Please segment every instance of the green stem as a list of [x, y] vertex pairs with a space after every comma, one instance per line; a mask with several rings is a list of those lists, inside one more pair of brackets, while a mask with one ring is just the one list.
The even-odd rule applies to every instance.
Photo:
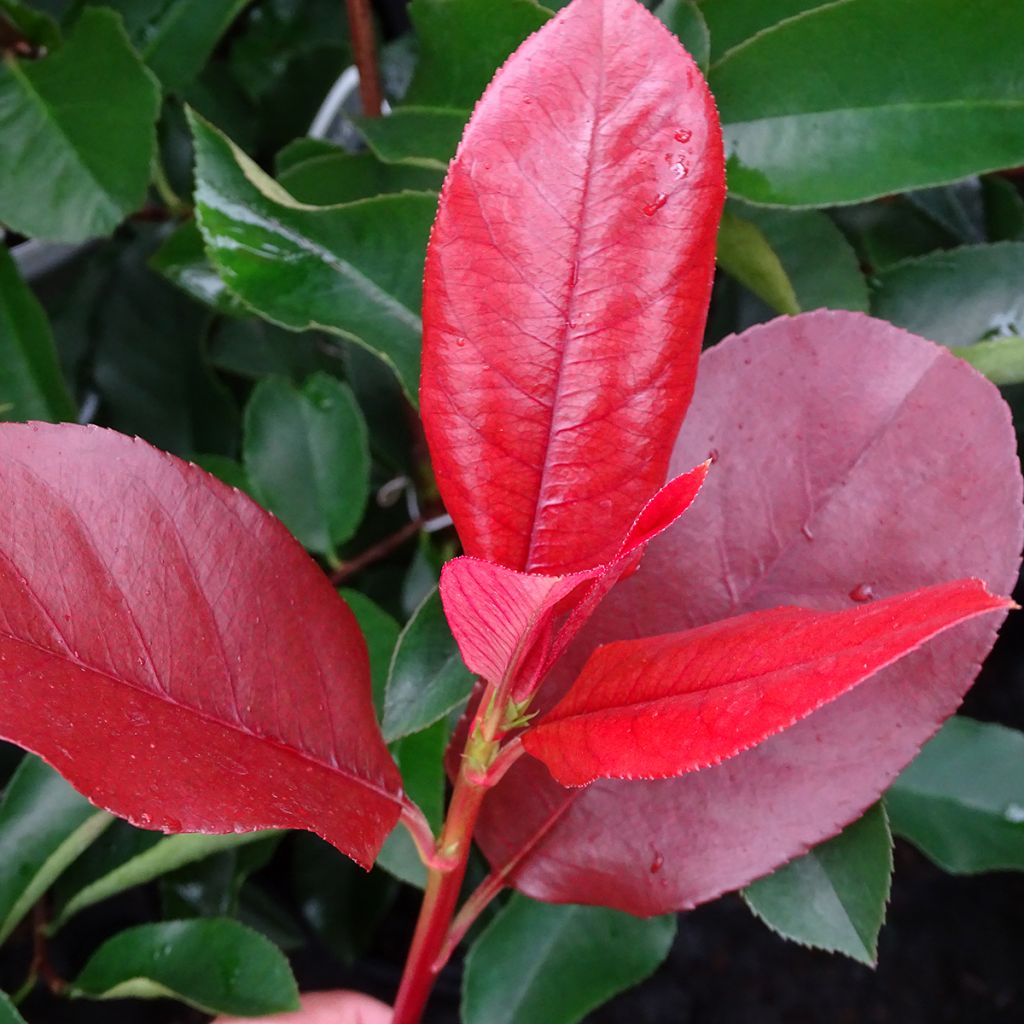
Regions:
[[152, 183], [158, 195], [173, 216], [181, 219], [191, 214], [191, 208], [177, 194], [171, 186], [161, 159], [158, 154], [154, 157], [152, 171]]

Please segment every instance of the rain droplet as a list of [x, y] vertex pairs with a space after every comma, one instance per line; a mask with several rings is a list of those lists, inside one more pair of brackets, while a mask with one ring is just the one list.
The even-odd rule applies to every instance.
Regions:
[[805, 523], [801, 527], [801, 532], [805, 539], [809, 541], [813, 541], [814, 535], [809, 525]]
[[866, 583], [860, 583], [849, 592], [849, 597], [854, 601], [860, 603], [864, 603], [872, 601], [875, 597], [874, 591], [870, 584]]
[[679, 128], [674, 134], [674, 139], [680, 143], [688, 143], [692, 137], [692, 131], [684, 128]]
[[712, 464], [717, 463], [719, 459], [720, 455], [718, 449], [712, 448], [709, 452], [708, 457]]
[[643, 207], [642, 211], [645, 216], [651, 217], [666, 204], [668, 197], [667, 193], [659, 193], [654, 200]]
[[571, 279], [571, 286], [575, 286], [578, 282], [579, 278], [579, 260], [574, 261], [572, 270]]
[[466, 342], [466, 337], [456, 337], [455, 342], [456, 346], [461, 348], [465, 346]]
[[670, 171], [676, 180], [680, 180], [686, 177], [689, 171], [688, 167], [679, 160], [670, 166]]
[[650, 873], [657, 874], [662, 869], [664, 862], [664, 858], [662, 854], [656, 850], [654, 850], [654, 854], [650, 866]]
[[139, 823], [140, 827], [144, 828], [148, 828], [152, 823], [152, 818], [149, 814], [143, 813], [139, 815]]
[[1004, 810], [1003, 816], [1006, 821], [1012, 824], [1024, 824], [1024, 805], [1012, 801]]

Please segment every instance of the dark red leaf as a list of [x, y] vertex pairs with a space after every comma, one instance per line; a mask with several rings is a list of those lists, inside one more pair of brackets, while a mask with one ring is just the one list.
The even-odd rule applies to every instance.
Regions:
[[401, 812], [401, 782], [374, 720], [367, 652], [355, 619], [318, 568], [275, 518], [200, 469], [118, 434], [94, 428], [34, 424], [0, 426], [0, 735], [41, 755], [95, 803], [145, 828], [218, 833], [280, 827], [314, 830], [363, 865], [369, 865]]
[[[1022, 486], [1010, 413], [995, 387], [945, 350], [887, 324], [854, 313], [819, 312], [760, 326], [705, 353], [694, 401], [672, 458], [679, 469], [713, 453], [717, 459], [699, 500], [677, 524], [650, 545], [640, 570], [613, 590], [571, 649], [544, 703], [551, 707], [598, 643], [693, 628], [731, 615], [788, 603], [830, 611], [961, 577], [983, 578], [993, 592], [1010, 592], [1020, 563]], [[862, 813], [960, 702], [994, 640], [1000, 616], [992, 615], [940, 637], [784, 732], [716, 767], [658, 782], [599, 781], [580, 791], [560, 788], [540, 763], [525, 757], [486, 801], [479, 836], [491, 862], [530, 896], [553, 901], [603, 903], [646, 915], [688, 907], [745, 884], [833, 834]]]
[[615, 583], [637, 564], [648, 542], [672, 524], [693, 503], [708, 471], [707, 462], [668, 483], [648, 502], [630, 528], [613, 559], [586, 571], [560, 576], [518, 572], [496, 564], [466, 556], [449, 561], [442, 571], [440, 592], [448, 620], [468, 669], [494, 684], [515, 676], [517, 681], [513, 696], [519, 701], [529, 694]]
[[969, 580], [940, 585], [832, 613], [789, 607], [753, 612], [675, 634], [613, 643], [597, 648], [568, 693], [522, 740], [527, 751], [545, 763], [556, 780], [564, 786], [581, 786], [600, 778], [667, 779], [723, 762], [799, 721], [945, 630], [978, 615], [1011, 607], [1011, 600], [990, 596], [980, 581]]
[[428, 253], [425, 276], [422, 412], [440, 489], [468, 554], [516, 569], [561, 574], [589, 568], [611, 559], [632, 519], [665, 479], [673, 439], [690, 398], [712, 279], [716, 230], [724, 194], [721, 134], [714, 105], [698, 69], [673, 36], [634, 0], [577, 0], [522, 45], [498, 74], [478, 105], [447, 177]]

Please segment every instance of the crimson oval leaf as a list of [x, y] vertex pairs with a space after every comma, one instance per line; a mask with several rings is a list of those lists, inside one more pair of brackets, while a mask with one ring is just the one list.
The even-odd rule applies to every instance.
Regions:
[[511, 568], [559, 574], [589, 568], [611, 558], [637, 512], [664, 481], [673, 437], [690, 398], [713, 272], [715, 237], [724, 191], [721, 137], [714, 105], [698, 69], [673, 36], [634, 0], [576, 0], [519, 48], [495, 78], [477, 107], [446, 179], [427, 257], [424, 291], [424, 343], [421, 405], [439, 486], [467, 553]]
[[[695, 399], [672, 458], [679, 469], [711, 454], [717, 460], [699, 500], [681, 521], [650, 545], [642, 568], [609, 596], [581, 635], [547, 701], [550, 707], [598, 643], [691, 628], [732, 615], [787, 603], [828, 611], [956, 578], [978, 577], [997, 593], [1011, 590], [1020, 563], [1022, 485], [1011, 418], [995, 387], [947, 351], [889, 325], [855, 313], [820, 312], [772, 322], [725, 341], [704, 354]], [[833, 834], [862, 814], [959, 703], [993, 642], [999, 618], [993, 614], [934, 641], [779, 735], [716, 767], [654, 783], [601, 780], [582, 790], [565, 790], [533, 759], [522, 759], [486, 802], [478, 834], [491, 862], [528, 895], [545, 900], [602, 903], [646, 915], [691, 906], [752, 881]]]
[[220, 833], [282, 827], [314, 830], [363, 865], [370, 864], [400, 813], [400, 779], [374, 721], [367, 651], [354, 618], [325, 577], [278, 521], [241, 494], [195, 467], [114, 432], [71, 425], [30, 424], [0, 427], [0, 735], [39, 754], [98, 805], [148, 829]]

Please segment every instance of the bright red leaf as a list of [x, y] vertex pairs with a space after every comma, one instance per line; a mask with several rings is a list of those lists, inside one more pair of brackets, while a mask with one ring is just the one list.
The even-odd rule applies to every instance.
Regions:
[[0, 736], [38, 753], [94, 802], [140, 826], [172, 832], [230, 832], [282, 827], [313, 830], [364, 865], [370, 864], [401, 812], [401, 782], [374, 720], [367, 652], [355, 620], [321, 571], [280, 523], [244, 496], [197, 468], [120, 434], [84, 426], [2, 425], [0, 431]]
[[513, 696], [519, 701], [529, 694], [617, 581], [634, 568], [648, 542], [674, 522], [693, 503], [708, 471], [707, 462], [667, 483], [644, 507], [611, 560], [586, 571], [560, 576], [524, 573], [468, 556], [448, 561], [442, 572], [440, 590], [445, 613], [468, 669], [495, 684], [508, 677], [518, 679]]
[[716, 232], [724, 194], [721, 134], [713, 101], [695, 64], [665, 27], [633, 0], [577, 0], [522, 45], [496, 77], [477, 106], [446, 180], [427, 257], [424, 291], [424, 341], [421, 407], [439, 487], [468, 554], [516, 569], [562, 575], [610, 560], [634, 517], [665, 479], [672, 443], [691, 395], [713, 273]]
[[[704, 353], [694, 401], [672, 458], [678, 470], [712, 454], [717, 459], [699, 500], [679, 522], [650, 545], [640, 570], [607, 597], [540, 694], [540, 708], [552, 708], [598, 644], [689, 629], [742, 613], [789, 603], [830, 612], [956, 578], [979, 577], [996, 593], [1011, 591], [1020, 564], [1022, 487], [1010, 414], [997, 389], [949, 351], [860, 314], [820, 312], [759, 326]], [[960, 702], [994, 640], [999, 614], [958, 626], [780, 734], [715, 767], [657, 782], [601, 780], [583, 789], [562, 789], [539, 762], [525, 757], [487, 799], [478, 836], [492, 864], [527, 894], [543, 900], [606, 904], [646, 915], [685, 908], [738, 888], [840, 830], [870, 805]]]
[[834, 612], [818, 612], [790, 607], [753, 612], [679, 633], [614, 643], [597, 648], [568, 693], [522, 740], [527, 752], [543, 761], [562, 786], [581, 786], [600, 778], [664, 779], [717, 764], [784, 730], [950, 627], [985, 613], [1009, 608], [1013, 602], [989, 595], [978, 580], [944, 584]]

